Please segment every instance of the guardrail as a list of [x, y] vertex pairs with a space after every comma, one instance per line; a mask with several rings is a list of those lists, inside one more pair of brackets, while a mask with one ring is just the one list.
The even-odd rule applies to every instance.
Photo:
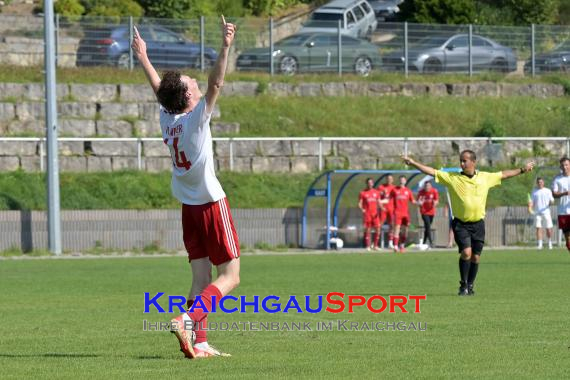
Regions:
[[[318, 156], [318, 167], [319, 171], [324, 169], [324, 143], [329, 142], [345, 142], [349, 141], [362, 142], [393, 142], [402, 144], [402, 154], [406, 155], [410, 153], [409, 145], [411, 142], [434, 141], [471, 141], [486, 142], [490, 144], [497, 142], [511, 142], [515, 141], [536, 142], [565, 142], [566, 151], [566, 155], [570, 157], [570, 137], [234, 137], [214, 137], [213, 142], [228, 142], [229, 171], [234, 171], [234, 161], [236, 156], [235, 147], [235, 143], [242, 142], [282, 141], [289, 142], [301, 141], [308, 142], [315, 142], [315, 147], [314, 156]], [[137, 144], [137, 166], [138, 170], [142, 170], [143, 166], [143, 145], [145, 141], [159, 142], [164, 141], [160, 138], [154, 138], [150, 137], [140, 138], [103, 138], [81, 137], [62, 137], [57, 140], [63, 142], [73, 141], [84, 142], [96, 141], [101, 142], [122, 142], [126, 144]], [[20, 142], [31, 141], [39, 143], [39, 148], [40, 170], [45, 171], [46, 138], [42, 137], [0, 137], [0, 142]]]

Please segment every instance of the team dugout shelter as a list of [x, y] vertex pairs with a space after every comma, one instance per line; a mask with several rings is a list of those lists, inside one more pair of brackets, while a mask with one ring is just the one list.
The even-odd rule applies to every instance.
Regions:
[[[373, 178], [375, 188], [385, 182], [387, 176], [391, 174], [394, 178], [394, 185], [399, 185], [399, 177], [403, 175], [407, 178], [407, 185], [416, 195], [426, 181], [431, 179], [434, 186], [439, 192], [439, 205], [447, 203], [451, 215], [452, 211], [446, 188], [436, 183], [431, 176], [427, 176], [417, 170], [329, 170], [317, 176], [308, 189], [304, 201], [302, 216], [301, 247], [316, 249], [331, 249], [331, 245], [335, 245], [336, 239], [342, 236], [345, 247], [361, 247], [363, 233], [362, 214], [358, 207], [358, 195], [366, 186], [366, 178]], [[412, 222], [412, 226], [419, 230], [419, 223], [418, 212], [415, 206], [410, 205], [410, 211]], [[459, 172], [460, 168], [443, 168], [439, 170], [450, 172]], [[384, 232], [388, 229], [383, 225], [381, 241], [384, 242]], [[448, 223], [446, 216], [446, 227]]]

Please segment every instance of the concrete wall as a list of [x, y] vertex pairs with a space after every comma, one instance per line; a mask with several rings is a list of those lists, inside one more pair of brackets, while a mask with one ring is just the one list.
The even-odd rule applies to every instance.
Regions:
[[[60, 141], [60, 166], [62, 171], [110, 171], [139, 168], [137, 142], [100, 142], [95, 137], [140, 137], [159, 136], [158, 107], [153, 93], [147, 85], [110, 85], [59, 84], [57, 88], [59, 132], [60, 137], [85, 137], [86, 141]], [[214, 147], [217, 169], [230, 170], [249, 172], [312, 172], [322, 168], [375, 169], [399, 161], [399, 156], [404, 150], [404, 142], [382, 141], [325, 141], [319, 158], [319, 143], [314, 141], [292, 141], [285, 139], [279, 141], [234, 141], [233, 156], [230, 158], [230, 142], [217, 140]], [[284, 83], [270, 83], [266, 91], [275, 96], [513, 96], [564, 96], [563, 86], [542, 84], [522, 85], [485, 83], [463, 84], [404, 84], [398, 85], [361, 82], [307, 83], [297, 85]], [[0, 83], [0, 136], [45, 136], [44, 86], [39, 83], [20, 84], [14, 83]], [[422, 156], [426, 161], [442, 163], [455, 163], [458, 151], [467, 148], [475, 150], [485, 160], [492, 158], [494, 162], [517, 163], [523, 157], [528, 157], [533, 148], [533, 142], [508, 141], [497, 145], [489, 145], [487, 141], [429, 141], [409, 142], [408, 151]], [[16, 170], [37, 171], [41, 166], [42, 145], [36, 141], [14, 142], [0, 141], [0, 171]], [[167, 150], [160, 141], [145, 141], [142, 145], [141, 170], [158, 171], [171, 169], [171, 161]], [[225, 95], [256, 96], [259, 90], [257, 82], [227, 82], [223, 91]], [[213, 134], [239, 134], [239, 124], [214, 120], [212, 124]], [[566, 141], [545, 142], [542, 151], [550, 152], [551, 158], [567, 153]], [[213, 117], [221, 116], [218, 108]]]
[[[63, 249], [67, 251], [83, 251], [98, 247], [122, 250], [140, 249], [152, 245], [168, 249], [183, 250], [179, 210], [150, 210], [146, 211], [126, 210], [75, 210], [62, 212], [62, 227]], [[301, 210], [296, 208], [288, 209], [236, 209], [232, 210], [241, 245], [251, 247], [259, 243], [272, 245], [296, 245], [300, 242], [301, 226]], [[0, 251], [15, 247], [28, 251], [35, 249], [47, 249], [47, 216], [45, 212], [35, 211], [0, 211]], [[487, 244], [491, 246], [505, 246], [533, 240], [534, 230], [530, 223], [526, 207], [502, 207], [489, 210], [486, 218]], [[353, 232], [340, 233], [347, 247], [360, 247], [362, 243], [361, 214], [358, 209], [341, 210], [339, 227], [343, 228], [352, 225], [356, 228]], [[307, 230], [307, 246], [311, 248], [322, 248], [324, 244], [325, 218], [323, 209], [311, 210]], [[448, 220], [441, 211], [435, 219], [436, 243], [441, 246], [447, 245]], [[410, 241], [417, 241], [418, 232], [412, 232]]]

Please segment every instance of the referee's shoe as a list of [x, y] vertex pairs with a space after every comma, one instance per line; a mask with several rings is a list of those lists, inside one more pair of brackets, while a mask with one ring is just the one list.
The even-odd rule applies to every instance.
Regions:
[[458, 291], [458, 295], [461, 296], [465, 296], [469, 295], [469, 293], [468, 288], [466, 283], [462, 282], [460, 282], [460, 286]]

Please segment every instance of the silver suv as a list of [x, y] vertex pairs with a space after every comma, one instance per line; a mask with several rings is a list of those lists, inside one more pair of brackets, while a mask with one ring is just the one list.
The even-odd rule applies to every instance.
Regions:
[[377, 21], [373, 10], [369, 3], [365, 0], [334, 0], [330, 2], [314, 11], [310, 18], [304, 25], [300, 31], [301, 33], [310, 32], [335, 32], [338, 27], [338, 21], [341, 20], [341, 34], [347, 35], [358, 38], [370, 37], [377, 27]]

